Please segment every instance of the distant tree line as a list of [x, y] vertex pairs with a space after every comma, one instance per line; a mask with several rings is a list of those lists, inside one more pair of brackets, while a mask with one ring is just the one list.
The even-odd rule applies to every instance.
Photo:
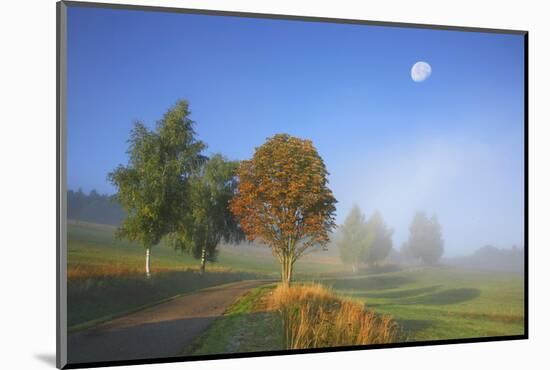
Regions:
[[87, 195], [81, 188], [76, 191], [72, 190], [68, 190], [67, 195], [67, 219], [76, 220], [111, 225], [118, 226], [125, 217], [125, 213], [120, 205], [112, 195], [100, 194], [95, 190], [90, 191]]
[[450, 265], [469, 268], [485, 270], [500, 271], [518, 272], [522, 273], [524, 270], [524, 248], [522, 247], [513, 246], [510, 248], [498, 248], [491, 245], [487, 245], [478, 249], [470, 255], [466, 256], [460, 256], [449, 258], [444, 262]]
[[442, 259], [444, 251], [444, 241], [442, 235], [442, 228], [436, 216], [429, 217], [426, 213], [419, 211], [414, 215], [410, 225], [408, 239], [404, 242], [399, 250], [394, 249], [392, 240], [393, 230], [386, 225], [379, 211], [375, 211], [367, 220], [358, 206], [354, 205], [342, 225], [338, 227], [337, 231], [333, 237], [333, 242], [338, 248], [342, 262], [349, 265], [355, 273], [361, 266], [374, 267], [381, 263], [398, 264], [402, 265], [413, 264], [433, 265], [440, 263], [453, 266], [484, 270], [518, 272], [524, 272], [524, 251], [523, 247], [500, 248], [490, 245], [483, 246], [470, 255], [453, 257]]
[[422, 212], [417, 212], [413, 218], [409, 230], [409, 236], [398, 254], [393, 248], [393, 230], [387, 227], [379, 211], [375, 211], [367, 221], [359, 208], [355, 204], [339, 229], [335, 237], [342, 262], [351, 266], [355, 273], [361, 264], [372, 267], [384, 262], [398, 259], [400, 263], [421, 263], [431, 265], [438, 263], [443, 254], [444, 244], [442, 237], [441, 228], [436, 216], [429, 218]]

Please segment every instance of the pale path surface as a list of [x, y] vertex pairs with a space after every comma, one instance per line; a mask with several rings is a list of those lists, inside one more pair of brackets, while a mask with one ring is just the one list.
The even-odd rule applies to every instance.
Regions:
[[266, 283], [267, 281], [253, 280], [227, 284], [192, 293], [120, 318], [109, 321], [87, 330], [69, 335], [68, 340], [68, 358], [70, 364], [90, 362], [138, 359], [149, 359], [176, 356], [199, 335], [237, 299], [251, 289]]

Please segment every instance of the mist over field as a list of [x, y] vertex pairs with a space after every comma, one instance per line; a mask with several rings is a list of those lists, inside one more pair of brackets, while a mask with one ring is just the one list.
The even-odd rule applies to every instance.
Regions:
[[334, 176], [333, 185], [340, 202], [338, 206], [340, 219], [345, 215], [345, 210], [355, 202], [368, 214], [376, 209], [380, 210], [386, 221], [394, 230], [394, 246], [399, 248], [408, 236], [410, 221], [416, 211], [421, 210], [437, 216], [442, 225], [446, 247], [445, 254], [449, 256], [467, 254], [484, 245], [491, 244], [506, 248], [522, 245], [524, 237], [524, 221], [523, 176], [510, 176], [509, 170], [522, 175], [524, 168], [522, 147], [515, 142], [520, 138], [501, 140], [499, 145], [458, 134], [424, 138], [416, 142], [399, 140], [378, 151], [368, 159], [361, 148], [353, 150], [356, 159], [344, 166], [350, 175], [350, 182]]

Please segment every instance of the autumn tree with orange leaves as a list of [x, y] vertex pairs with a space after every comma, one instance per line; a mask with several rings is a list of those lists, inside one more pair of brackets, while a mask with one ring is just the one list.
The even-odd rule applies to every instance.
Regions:
[[324, 162], [310, 140], [304, 140], [284, 134], [278, 134], [269, 139], [260, 147], [256, 149], [252, 159], [241, 162], [237, 173], [239, 182], [237, 192], [230, 204], [230, 209], [239, 221], [241, 227], [250, 241], [255, 240], [268, 245], [281, 264], [281, 276], [283, 285], [290, 286], [294, 263], [307, 251], [319, 246], [325, 248], [329, 240], [329, 233], [335, 227], [334, 216], [336, 200], [328, 187], [327, 172]]

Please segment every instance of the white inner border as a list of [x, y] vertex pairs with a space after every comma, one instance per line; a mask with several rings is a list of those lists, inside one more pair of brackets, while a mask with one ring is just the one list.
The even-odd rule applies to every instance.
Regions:
[[[210, 0], [192, 1], [188, 0], [142, 1], [126, 0], [108, 2], [266, 13], [494, 28], [522, 29], [530, 31], [529, 59], [530, 85], [530, 210], [529, 214], [530, 294], [530, 340], [317, 354], [154, 365], [132, 367], [147, 369], [278, 369], [284, 368], [333, 369], [351, 368], [380, 369], [493, 369], [543, 368], [548, 365], [546, 353], [550, 326], [550, 295], [547, 290], [550, 275], [546, 264], [550, 259], [550, 242], [547, 211], [550, 207], [550, 174], [548, 162], [550, 155], [550, 120], [547, 88], [550, 84], [548, 68], [550, 64], [550, 27], [543, 1], [478, 1], [468, 0], [445, 2], [433, 0], [399, 1], [392, 0], [373, 2], [344, 0], [327, 2], [303, 0]], [[55, 0], [27, 0], [4, 2], [0, 27], [2, 41], [2, 134], [0, 138], [0, 155], [2, 167], [1, 196], [4, 261], [2, 273], [2, 304], [4, 349], [2, 363], [5, 368], [51, 368], [55, 345], [55, 137]]]

